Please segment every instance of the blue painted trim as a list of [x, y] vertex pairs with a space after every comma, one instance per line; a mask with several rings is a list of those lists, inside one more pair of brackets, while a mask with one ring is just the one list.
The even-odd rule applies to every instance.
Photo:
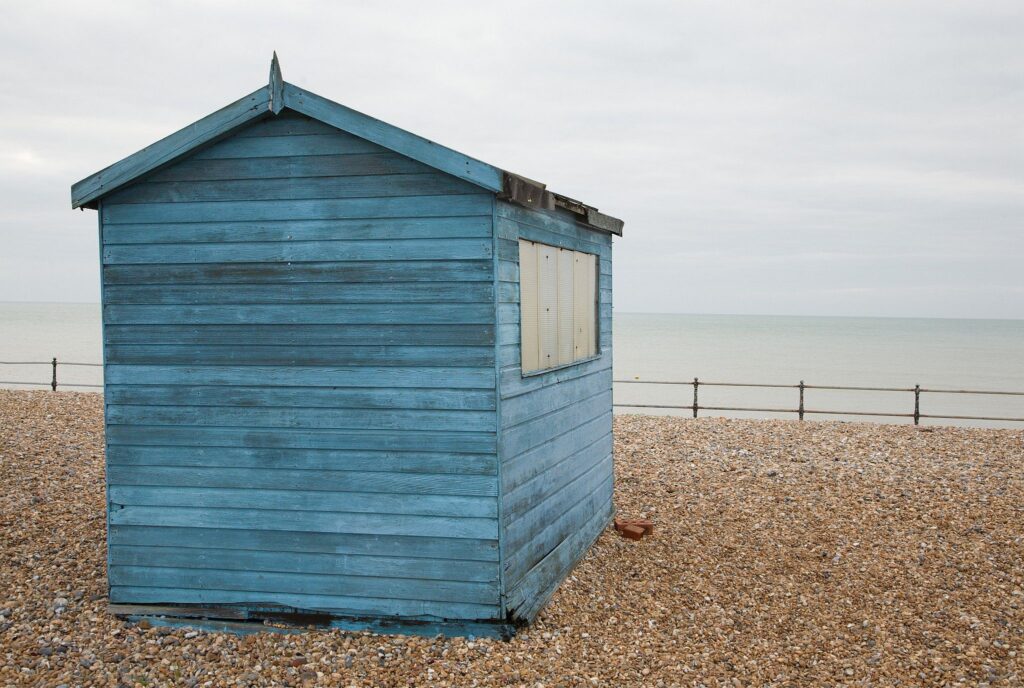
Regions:
[[[105, 320], [103, 316], [105, 285], [103, 265], [104, 239], [104, 225], [101, 200], [97, 202], [98, 252], [100, 267], [99, 275], [100, 289], [101, 330], [101, 357], [103, 381], [102, 379], [104, 426], [104, 496], [109, 495], [111, 486], [106, 467], [106, 461], [109, 454], [109, 443], [106, 437], [106, 429], [108, 425], [108, 383], [107, 376], [106, 343], [107, 337]], [[110, 542], [110, 505], [109, 498], [105, 498], [104, 523], [106, 531], [106, 542]], [[107, 545], [106, 550], [107, 570], [109, 570], [112, 562], [110, 549]], [[109, 577], [106, 581], [109, 600], [110, 588]]]
[[[503, 504], [505, 492], [502, 470], [501, 443], [497, 442], [495, 446], [497, 495], [498, 547], [498, 581], [499, 605], [502, 617], [506, 615], [508, 608], [507, 603], [505, 569], [505, 528], [503, 514]], [[494, 317], [496, 323], [500, 301], [498, 264], [499, 266], [498, 245], [499, 239], [497, 230], [498, 210], [498, 202], [496, 198], [492, 201], [492, 282], [494, 289]], [[502, 425], [502, 412], [500, 394], [497, 393], [500, 383], [500, 363], [499, 350], [501, 343], [496, 336], [494, 342], [495, 396], [495, 426], [496, 437], [500, 437]]]
[[71, 189], [72, 207], [76, 208], [89, 205], [99, 198], [172, 161], [190, 153], [200, 146], [215, 140], [252, 121], [268, 114], [270, 105], [269, 89], [265, 86], [235, 102], [199, 120], [104, 169], [74, 184]]

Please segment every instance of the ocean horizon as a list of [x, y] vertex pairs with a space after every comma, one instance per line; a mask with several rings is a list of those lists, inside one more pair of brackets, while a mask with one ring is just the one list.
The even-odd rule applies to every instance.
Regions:
[[[921, 317], [639, 313], [614, 311], [614, 379], [691, 382], [695, 376], [704, 382], [796, 385], [802, 380], [807, 385], [986, 390], [1024, 392], [1024, 320]], [[102, 362], [99, 303], [0, 302], [0, 361], [31, 361]], [[880, 392], [808, 389], [804, 392], [806, 410], [906, 413], [913, 412], [912, 392]], [[922, 393], [920, 413], [1024, 418], [1024, 397]], [[699, 388], [701, 406], [797, 409], [798, 390], [709, 386]], [[693, 386], [621, 384], [615, 385], [615, 404], [692, 405]], [[49, 383], [51, 370], [46, 366], [4, 365], [0, 367], [0, 387], [31, 388], [10, 381]], [[100, 368], [59, 366], [59, 384], [102, 384]], [[808, 420], [833, 419], [905, 423], [910, 419], [837, 414], [807, 414]], [[922, 424], [1024, 427], [1024, 423], [1014, 422], [923, 419]], [[701, 416], [796, 418], [796, 414], [731, 411], [701, 411]], [[617, 411], [692, 415], [690, 410], [621, 408]]]

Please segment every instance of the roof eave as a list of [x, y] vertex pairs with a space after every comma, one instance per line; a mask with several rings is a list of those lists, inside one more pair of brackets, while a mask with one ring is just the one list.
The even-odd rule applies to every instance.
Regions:
[[270, 112], [271, 104], [270, 86], [264, 86], [248, 95], [74, 184], [71, 189], [72, 208], [93, 207], [99, 198], [158, 168], [182, 157], [200, 146], [210, 143]]
[[568, 197], [548, 191], [544, 184], [503, 170], [502, 191], [498, 193], [499, 199], [534, 209], [554, 211], [557, 207], [575, 214], [577, 221], [592, 229], [622, 236], [624, 221], [600, 212], [597, 208]]
[[569, 210], [587, 227], [621, 236], [623, 222], [578, 201], [547, 191], [544, 184], [510, 173], [300, 88], [283, 80], [276, 53], [271, 62], [269, 84], [73, 185], [71, 191], [72, 208], [96, 208], [100, 198], [233, 132], [259, 118], [277, 114], [286, 108], [330, 125], [497, 194], [500, 198], [527, 206], [552, 210], [557, 207]]

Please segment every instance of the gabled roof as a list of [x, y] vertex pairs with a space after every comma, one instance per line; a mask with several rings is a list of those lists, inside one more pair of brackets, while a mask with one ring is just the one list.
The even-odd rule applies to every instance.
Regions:
[[272, 60], [268, 85], [80, 181], [71, 187], [72, 207], [96, 208], [96, 202], [105, 195], [189, 154], [198, 148], [223, 138], [253, 121], [274, 115], [287, 108], [315, 119], [493, 192], [503, 199], [529, 207], [549, 209], [562, 208], [574, 213], [579, 221], [593, 228], [622, 236], [622, 221], [598, 212], [596, 208], [548, 191], [545, 185], [508, 172], [361, 113], [283, 81], [276, 53]]

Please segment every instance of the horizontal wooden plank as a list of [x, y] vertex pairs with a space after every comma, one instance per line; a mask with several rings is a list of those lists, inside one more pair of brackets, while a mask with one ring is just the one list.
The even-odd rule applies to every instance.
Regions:
[[[506, 525], [503, 534], [506, 553], [513, 553], [530, 541], [544, 526], [557, 520], [574, 504], [583, 497], [591, 494], [607, 484], [613, 477], [612, 456], [609, 454], [595, 462], [586, 464], [586, 468], [578, 473], [567, 476], [563, 484], [556, 489], [553, 484], [549, 490], [537, 492], [529, 503], [505, 520]], [[552, 473], [551, 477], [552, 483], [556, 476]]]
[[562, 247], [572, 248], [574, 242], [584, 242], [594, 248], [573, 248], [577, 250], [592, 253], [604, 252], [595, 249], [599, 247], [606, 247], [610, 250], [612, 243], [611, 235], [605, 232], [590, 229], [574, 220], [554, 213], [527, 208], [500, 201], [496, 205], [495, 215], [501, 228], [499, 235], [507, 239], [523, 238]]
[[452, 238], [489, 238], [491, 231], [491, 218], [480, 216], [459, 217], [397, 218], [341, 220], [290, 220], [266, 222], [143, 223], [110, 225], [104, 228], [104, 245], [129, 244], [194, 243], [292, 241], [427, 239]]
[[564, 383], [540, 389], [528, 394], [506, 400], [502, 405], [502, 428], [509, 428], [551, 412], [590, 398], [599, 393], [613, 389], [611, 369], [603, 369]]
[[107, 428], [106, 438], [108, 445], [125, 444], [148, 446], [198, 446], [275, 448], [282, 447], [320, 449], [359, 449], [387, 451], [414, 451], [470, 453], [490, 453], [496, 450], [494, 433], [477, 432], [413, 431], [408, 432], [367, 430], [334, 430], [277, 428], [273, 429], [135, 425], [131, 426], [114, 425]]
[[443, 558], [453, 560], [497, 563], [498, 558], [497, 540], [477, 540], [443, 537], [439, 538], [366, 534], [326, 533], [268, 530], [245, 530], [203, 527], [196, 528], [174, 527], [130, 526], [110, 524], [108, 538], [111, 545], [255, 550], [273, 552], [315, 552], [359, 556], [376, 556], [388, 553], [400, 553], [405, 557]]
[[521, 621], [532, 622], [560, 584], [576, 563], [584, 557], [588, 548], [599, 536], [612, 517], [613, 509], [609, 502], [607, 508], [596, 511], [586, 523], [563, 541], [532, 568], [507, 587], [506, 605], [510, 618]]
[[[529, 510], [551, 496], [556, 494], [597, 462], [612, 457], [612, 445], [611, 434], [584, 445], [564, 459], [554, 462], [542, 472], [511, 490], [506, 490], [502, 497], [502, 521], [507, 524], [519, 518]], [[610, 473], [613, 467], [609, 465], [607, 469]]]
[[499, 192], [503, 190], [502, 171], [490, 165], [378, 120], [294, 86], [286, 82], [284, 92], [286, 107], [378, 144], [482, 187], [492, 192]]
[[412, 431], [423, 430], [441, 430], [459, 432], [494, 432], [496, 421], [493, 411], [299, 408], [289, 407], [187, 406], [113, 404], [108, 401], [106, 405], [106, 421], [108, 425], [154, 425], [315, 429], [358, 429]]
[[106, 450], [107, 465], [220, 467], [255, 468], [285, 470], [328, 470], [358, 472], [456, 474], [463, 475], [496, 475], [496, 457], [492, 454], [471, 454], [416, 451], [396, 452], [362, 450], [300, 449], [279, 448], [263, 449], [244, 447], [182, 447], [111, 445]]
[[199, 146], [212, 141], [258, 118], [268, 116], [269, 88], [265, 86], [250, 94], [158, 141], [122, 160], [74, 184], [71, 191], [73, 208], [82, 206], [146, 173], [180, 157]]
[[612, 481], [610, 477], [600, 488], [588, 494], [564, 513], [560, 519], [531, 534], [529, 541], [515, 552], [506, 551], [505, 566], [506, 580], [512, 585], [519, 580], [532, 568], [561, 543], [593, 519], [596, 514], [610, 514], [612, 507]]
[[488, 260], [463, 261], [451, 260], [394, 261], [360, 262], [248, 263], [112, 265], [102, 266], [104, 284], [247, 283], [257, 284], [313, 282], [340, 283], [490, 281], [492, 277], [492, 263]]
[[503, 430], [500, 439], [502, 457], [514, 457], [545, 443], [569, 429], [605, 415], [612, 410], [612, 393], [610, 387], [588, 398], [578, 398], [571, 404], [557, 410]]
[[494, 304], [464, 304], [454, 307], [449, 304], [366, 304], [286, 305], [282, 304], [238, 305], [114, 305], [103, 306], [104, 322], [110, 324], [351, 324], [400, 324], [404, 325], [425, 324], [489, 324], [493, 322]]
[[232, 179], [222, 180], [145, 182], [132, 185], [104, 199], [104, 206], [121, 204], [247, 201], [254, 200], [265, 201], [269, 200], [328, 199], [431, 196], [451, 194], [473, 194], [476, 189], [473, 185], [450, 176], [434, 172], [427, 173], [358, 175], [329, 177], [292, 177], [261, 179]]
[[104, 368], [107, 385], [163, 385], [205, 385], [345, 387], [408, 387], [466, 389], [491, 389], [494, 385], [494, 369], [468, 368], [333, 367], [256, 366], [161, 366], [112, 364]]
[[497, 539], [497, 519], [423, 516], [391, 514], [345, 513], [303, 511], [213, 508], [125, 506], [111, 507], [108, 517], [110, 524], [188, 527], [212, 527], [245, 529], [351, 533], [484, 539]]
[[203, 181], [297, 177], [320, 177], [355, 176], [385, 174], [411, 174], [432, 172], [428, 166], [391, 152], [307, 155], [294, 155], [224, 159], [188, 158], [146, 177], [148, 182], [186, 181]]
[[335, 365], [352, 366], [363, 365], [386, 366], [435, 366], [485, 367], [494, 364], [494, 351], [492, 347], [424, 346], [281, 346], [245, 345], [223, 346], [197, 345], [158, 345], [110, 344], [104, 348], [106, 364], [148, 364], [152, 365], [177, 364], [212, 365], [330, 366]]
[[110, 562], [117, 566], [148, 566], [253, 571], [266, 571], [389, 578], [408, 578], [411, 571], [419, 579], [444, 580], [472, 582], [496, 582], [498, 570], [493, 563], [400, 556], [383, 556], [217, 549], [185, 547], [132, 546], [112, 545], [109, 551]]
[[491, 256], [492, 248], [490, 240], [470, 239], [404, 239], [392, 240], [319, 241], [157, 244], [110, 245], [103, 249], [103, 264], [222, 263], [278, 262], [461, 260], [484, 260]]
[[105, 400], [108, 405], [129, 404], [181, 406], [232, 406], [252, 408], [267, 407], [297, 407], [339, 409], [415, 409], [493, 411], [495, 407], [495, 395], [494, 391], [408, 388], [370, 388], [250, 387], [138, 385], [108, 385], [105, 390]]
[[117, 505], [260, 509], [295, 511], [318, 511], [344, 513], [382, 513], [386, 514], [493, 518], [497, 517], [497, 499], [492, 496], [474, 496], [406, 494], [270, 489], [252, 489], [197, 487], [137, 486], [111, 485], [108, 489], [108, 501]]
[[592, 373], [600, 370], [611, 369], [610, 347], [602, 342], [602, 356], [594, 360], [577, 364], [543, 373], [523, 377], [519, 365], [500, 369], [500, 394], [502, 399], [510, 398], [552, 385], [557, 385]]
[[534, 479], [583, 448], [597, 442], [609, 444], [612, 430], [612, 413], [609, 412], [603, 416], [569, 429], [548, 442], [517, 456], [502, 456], [502, 485], [507, 495], [527, 481]]
[[201, 466], [155, 466], [112, 464], [108, 468], [107, 479], [109, 486], [161, 486], [170, 488], [187, 487], [287, 490], [420, 495], [437, 495], [479, 497], [493, 497], [498, 493], [494, 476], [473, 475], [413, 473], [390, 473], [381, 471], [264, 469], [260, 468], [232, 468]]
[[102, 299], [107, 305], [135, 304], [142, 305], [177, 304], [191, 305], [231, 303], [236, 304], [325, 304], [364, 303], [397, 304], [420, 303], [491, 303], [495, 297], [493, 284], [481, 282], [411, 282], [403, 283], [347, 284], [317, 283], [268, 284], [140, 285], [106, 286]]
[[314, 220], [391, 217], [446, 217], [487, 215], [490, 211], [492, 198], [490, 194], [453, 195], [373, 198], [323, 199], [209, 202], [143, 203], [102, 206], [103, 224], [169, 222], [221, 222], [291, 220], [310, 219]]
[[239, 130], [234, 136], [241, 137], [283, 136], [290, 135], [331, 134], [339, 133], [338, 129], [317, 120], [292, 111], [285, 110], [276, 116], [255, 122]]
[[180, 567], [128, 566], [112, 565], [107, 569], [111, 586], [194, 587], [204, 589], [244, 590], [309, 594], [329, 594], [362, 597], [392, 597], [398, 599], [420, 599], [485, 604], [494, 600], [497, 594], [496, 584], [487, 582], [444, 581], [432, 579], [400, 578], [250, 571]]
[[490, 325], [349, 325], [343, 328], [332, 325], [134, 325], [107, 325], [104, 329], [104, 340], [111, 344], [251, 345], [306, 346], [373, 345], [406, 345], [435, 346], [456, 345], [477, 346], [494, 344], [495, 328]]
[[487, 619], [501, 617], [498, 605], [486, 605], [452, 602], [440, 602], [391, 598], [369, 598], [289, 593], [270, 591], [246, 591], [156, 587], [152, 586], [112, 586], [110, 590], [110, 602], [118, 603], [159, 604], [163, 603], [186, 604], [213, 604], [250, 605], [257, 607], [270, 603], [284, 605], [306, 610], [316, 610], [352, 616], [393, 616], [432, 619], [436, 618]]
[[383, 153], [385, 149], [361, 138], [337, 131], [330, 133], [251, 137], [239, 136], [223, 140], [195, 154], [192, 158], [201, 160], [262, 157], [318, 155], [329, 155], [359, 153]]

